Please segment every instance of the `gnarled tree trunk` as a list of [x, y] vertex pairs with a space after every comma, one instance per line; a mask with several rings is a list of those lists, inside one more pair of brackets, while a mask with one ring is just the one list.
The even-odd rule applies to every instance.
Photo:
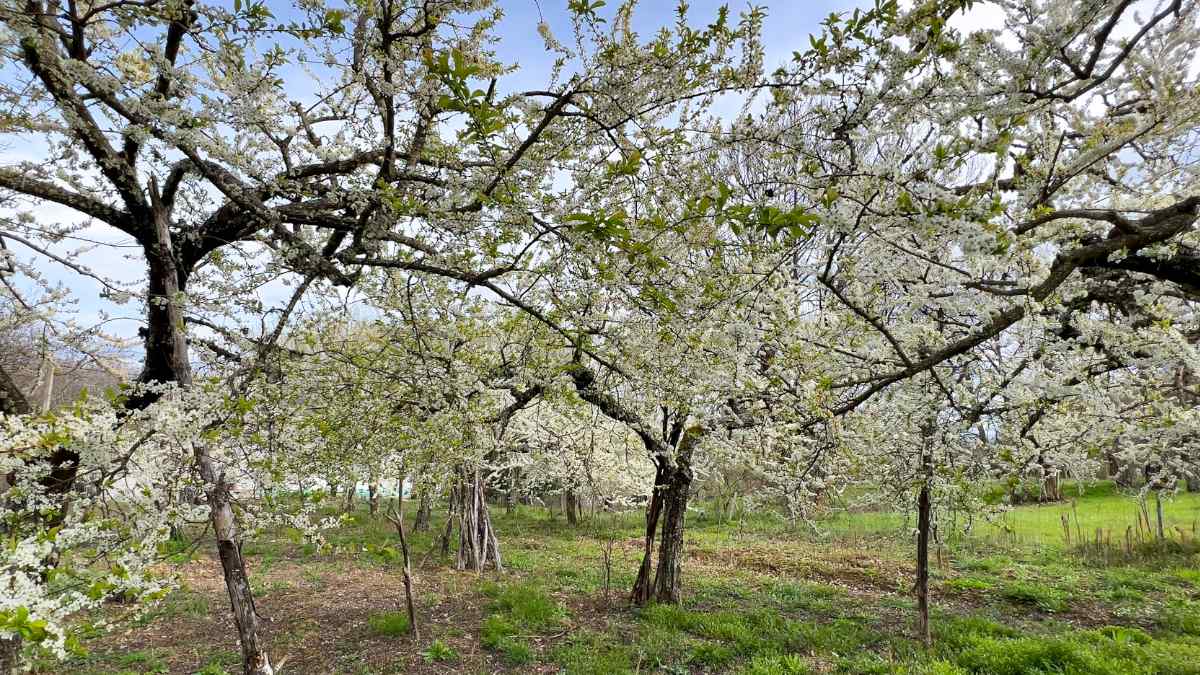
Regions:
[[693, 475], [691, 470], [690, 453], [687, 458], [677, 458], [676, 466], [672, 470], [668, 486], [664, 497], [662, 531], [660, 539], [659, 559], [655, 583], [655, 598], [656, 602], [676, 604], [681, 601], [682, 569], [682, 562], [684, 547], [684, 531], [686, 512]]
[[497, 538], [491, 524], [481, 477], [478, 469], [470, 470], [460, 468], [457, 495], [459, 505], [457, 509], [459, 521], [459, 547], [456, 559], [456, 569], [483, 571], [490, 562], [497, 571], [502, 571], [503, 567]]
[[[636, 605], [646, 605], [652, 600], [663, 603], [678, 603], [681, 598], [682, 576], [682, 560], [684, 552], [684, 533], [686, 513], [693, 477], [691, 462], [692, 452], [704, 434], [699, 427], [692, 427], [683, 432], [674, 459], [660, 456], [656, 460], [655, 490], [647, 507], [644, 555], [631, 595], [631, 602]], [[662, 520], [657, 567], [652, 581], [650, 575], [653, 564], [653, 547], [656, 530]]]
[[637, 606], [643, 606], [649, 603], [653, 593], [653, 584], [650, 576], [653, 568], [653, 556], [654, 544], [661, 515], [665, 491], [668, 481], [669, 466], [664, 458], [656, 462], [655, 484], [646, 508], [643, 548], [643, 556], [630, 598], [631, 603]]

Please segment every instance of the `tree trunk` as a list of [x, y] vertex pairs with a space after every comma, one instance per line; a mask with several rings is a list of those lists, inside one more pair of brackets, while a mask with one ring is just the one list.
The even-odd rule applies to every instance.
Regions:
[[404, 515], [403, 486], [404, 479], [402, 477], [398, 482], [398, 493], [394, 515], [389, 515], [388, 518], [396, 528], [401, 546], [403, 565], [403, 581], [405, 589], [406, 610], [409, 621], [409, 633], [416, 639], [420, 639], [420, 634], [415, 611], [414, 590], [411, 569], [410, 554], [403, 522]]
[[491, 523], [479, 469], [470, 470], [460, 469], [460, 486], [458, 490], [459, 547], [456, 559], [456, 569], [463, 570], [483, 571], [490, 562], [497, 571], [503, 571], [503, 567], [497, 539]]
[[344, 513], [352, 513], [355, 507], [354, 501], [356, 496], [357, 486], [357, 482], [353, 482], [348, 484], [345, 496], [344, 507]]
[[574, 526], [578, 524], [578, 500], [574, 491], [569, 489], [565, 491], [563, 495], [564, 505], [564, 510], [566, 514], [566, 518], [569, 525]]
[[20, 664], [21, 647], [22, 643], [20, 636], [15, 635], [7, 638], [0, 638], [0, 675], [11, 675], [17, 672]]
[[1043, 454], [1039, 454], [1038, 463], [1042, 470], [1043, 477], [1042, 492], [1042, 501], [1053, 502], [1057, 502], [1062, 500], [1060, 477], [1056, 469], [1050, 465]]
[[931, 519], [931, 511], [928, 479], [922, 486], [918, 498], [918, 529], [916, 571], [916, 592], [919, 616], [918, 631], [921, 640], [926, 646], [930, 646], [932, 642], [929, 619], [928, 584], [929, 573], [928, 564], [928, 553]]
[[42, 359], [32, 395], [32, 403], [37, 413], [44, 413], [50, 410], [53, 398], [54, 382], [56, 371], [54, 362], [44, 345]]
[[31, 413], [31, 407], [27, 398], [15, 383], [6, 369], [0, 366], [0, 414], [9, 415], [22, 415]]
[[454, 515], [459, 505], [459, 496], [460, 488], [456, 485], [452, 483], [447, 507], [447, 516], [446, 523], [441, 536], [440, 543], [441, 551], [443, 556], [449, 555], [450, 549], [450, 538], [453, 531], [455, 520]]
[[676, 466], [672, 468], [670, 479], [665, 496], [658, 566], [655, 583], [655, 600], [660, 603], [678, 604], [681, 598], [682, 562], [684, 543], [684, 531], [686, 512], [691, 484], [693, 476], [689, 458], [677, 457]]
[[1044, 480], [1043, 487], [1043, 495], [1045, 501], [1056, 502], [1062, 500], [1061, 485], [1058, 475], [1047, 475]]
[[419, 495], [419, 502], [414, 527], [414, 531], [428, 531], [430, 528], [431, 512], [431, 503], [430, 492], [428, 488], [423, 488]]
[[[674, 604], [680, 602], [681, 594], [685, 519], [693, 475], [691, 464], [692, 452], [703, 436], [700, 427], [693, 427], [682, 432], [673, 462], [667, 457], [657, 458], [655, 490], [647, 509], [644, 554], [641, 566], [631, 596], [634, 605], [646, 605], [652, 597], [657, 602]], [[662, 522], [658, 564], [653, 581], [649, 577], [652, 566], [653, 541], [660, 517]]]
[[1165, 540], [1164, 525], [1164, 520], [1163, 507], [1161, 495], [1161, 490], [1155, 490], [1156, 504], [1157, 536], [1160, 541]]
[[210, 508], [210, 517], [217, 540], [217, 547], [241, 648], [244, 675], [269, 675], [273, 672], [269, 658], [259, 638], [258, 618], [241, 551], [228, 488], [222, 476], [217, 474], [215, 466], [204, 445], [199, 443], [194, 448], [197, 462], [204, 480], [210, 487], [207, 491]]
[[[7, 370], [0, 364], [0, 416], [7, 415], [20, 415], [29, 414], [31, 410], [27, 399], [11, 378]], [[4, 495], [16, 480], [16, 471], [11, 474], [0, 474], [0, 496]], [[5, 646], [0, 645], [1, 650]], [[5, 671], [0, 671], [1, 675]]]
[[514, 514], [519, 495], [520, 468], [515, 466], [509, 469], [509, 479], [507, 489], [505, 495], [505, 508], [507, 516]]
[[[258, 619], [239, 544], [235, 516], [231, 504], [229, 487], [203, 442], [195, 442], [193, 451], [199, 472], [206, 486], [211, 521], [242, 651], [244, 675], [273, 675], [269, 658], [259, 639]], [[154, 223], [158, 251], [147, 251], [150, 267], [149, 331], [147, 338], [147, 361], [143, 376], [161, 366], [172, 374], [181, 387], [191, 386], [191, 375], [182, 309], [179, 304], [182, 291], [172, 249], [165, 213], [157, 209]], [[162, 340], [156, 344], [159, 349], [151, 350], [152, 340]]]
[[1107, 477], [1113, 480], [1118, 486], [1122, 486], [1122, 477], [1121, 464], [1116, 454], [1117, 444], [1114, 440], [1112, 449], [1108, 450], [1105, 454]]
[[932, 641], [929, 617], [929, 599], [928, 590], [929, 568], [929, 544], [931, 529], [931, 509], [930, 488], [933, 477], [933, 465], [932, 448], [936, 420], [931, 419], [922, 427], [923, 443], [921, 450], [921, 467], [922, 481], [917, 503], [918, 517], [918, 532], [916, 562], [916, 579], [915, 586], [918, 608], [918, 634], [924, 645], [928, 647], [932, 645]]
[[379, 507], [380, 493], [379, 484], [377, 481], [373, 481], [368, 484], [368, 496], [369, 514], [373, 517], [377, 515]]
[[665, 459], [656, 460], [656, 469], [655, 484], [646, 509], [643, 556], [630, 598], [632, 605], [641, 606], [648, 604], [652, 596], [653, 586], [650, 576], [653, 565], [653, 551], [667, 483], [667, 473], [670, 468]]

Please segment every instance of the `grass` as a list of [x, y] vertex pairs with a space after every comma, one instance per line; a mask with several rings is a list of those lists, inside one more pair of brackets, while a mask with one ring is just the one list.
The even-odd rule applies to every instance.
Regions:
[[531, 635], [556, 628], [565, 616], [563, 608], [536, 586], [528, 584], [506, 584], [486, 583], [481, 592], [492, 599], [488, 606], [490, 613], [484, 620], [481, 630], [481, 641], [483, 646], [500, 654], [507, 664], [515, 666], [529, 663], [534, 660], [534, 649], [530, 642]]
[[145, 673], [167, 672], [167, 667], [160, 653], [154, 651], [142, 650], [138, 650], [118, 656], [114, 661], [115, 665], [133, 668]]
[[[430, 532], [412, 532], [423, 642], [404, 649], [370, 636], [394, 637], [408, 634], [407, 616], [394, 610], [401, 593], [394, 529], [360, 510], [328, 535], [328, 548], [312, 549], [287, 530], [254, 542], [250, 572], [266, 615], [293, 628], [270, 636], [270, 647], [289, 655], [290, 672], [557, 672], [574, 675], [609, 673], [900, 673], [937, 675], [1131, 673], [1135, 675], [1200, 673], [1200, 554], [1164, 547], [1125, 559], [1099, 559], [1064, 544], [1058, 515], [1069, 509], [1084, 529], [1107, 518], [1132, 520], [1136, 503], [1108, 487], [1085, 491], [1074, 507], [1027, 505], [1011, 509], [1000, 521], [1008, 531], [997, 537], [993, 526], [978, 521], [971, 537], [945, 540], [932, 572], [934, 648], [927, 650], [914, 638], [911, 525], [901, 513], [843, 513], [817, 521], [815, 531], [770, 514], [749, 514], [729, 524], [698, 514], [688, 523], [683, 604], [630, 610], [624, 601], [640, 556], [641, 513], [601, 514], [573, 528], [535, 508], [521, 507], [513, 515], [492, 511], [509, 571], [503, 575], [455, 573], [437, 551], [438, 522]], [[212, 580], [175, 591], [131, 626], [127, 646], [80, 623], [80, 637], [93, 653], [60, 666], [39, 660], [38, 672], [83, 673], [158, 672], [237, 672], [236, 652], [217, 658], [191, 647], [190, 640], [210, 648], [229, 637], [218, 567], [211, 565]], [[359, 598], [362, 606], [345, 609], [345, 631], [332, 636], [317, 609], [296, 608], [309, 596]], [[1164, 505], [1169, 522], [1186, 522], [1200, 503], [1196, 495], [1182, 495]], [[173, 637], [178, 625], [197, 626], [220, 639]], [[609, 541], [612, 579], [606, 601], [603, 559]], [[203, 547], [193, 569], [210, 555]]]
[[422, 653], [422, 657], [426, 663], [447, 663], [459, 661], [459, 654], [455, 649], [439, 639], [435, 639]]
[[1163, 606], [1158, 615], [1158, 623], [1165, 630], [1182, 635], [1200, 637], [1200, 602], [1181, 599], [1173, 599]]
[[[1134, 527], [1139, 518], [1139, 507], [1131, 496], [1118, 492], [1111, 482], [1104, 481], [1090, 488], [1082, 488], [1069, 484], [1063, 487], [1064, 498], [1069, 501], [1041, 505], [1033, 504], [1012, 509], [985, 526], [983, 536], [1011, 540], [1018, 543], [1039, 546], [1064, 546], [1063, 516], [1069, 516], [1072, 541], [1077, 541], [1081, 535], [1094, 540], [1096, 529], [1100, 530], [1113, 541], [1120, 543], [1127, 527]], [[1164, 498], [1164, 527], [1174, 532], [1177, 527], [1194, 537], [1200, 524], [1200, 493], [1182, 493], [1170, 498]]]
[[1000, 596], [1015, 602], [1035, 606], [1045, 612], [1060, 612], [1067, 609], [1068, 601], [1066, 593], [1049, 585], [1031, 581], [1013, 581], [1003, 586], [1000, 592]]
[[407, 634], [410, 629], [410, 624], [407, 614], [400, 612], [388, 612], [371, 616], [367, 622], [372, 632], [377, 635], [388, 636], [398, 636]]
[[799, 656], [793, 655], [782, 655], [760, 656], [753, 658], [741, 671], [743, 675], [806, 675], [812, 672], [806, 660]]
[[1060, 673], [1064, 675], [1122, 675], [1183, 673], [1200, 673], [1200, 646], [1158, 641], [1138, 629], [1109, 627], [1058, 636], [1025, 636], [1013, 637], [969, 636], [960, 651], [949, 654], [953, 660], [949, 661], [965, 672], [995, 675], [1024, 675], [1032, 673]]

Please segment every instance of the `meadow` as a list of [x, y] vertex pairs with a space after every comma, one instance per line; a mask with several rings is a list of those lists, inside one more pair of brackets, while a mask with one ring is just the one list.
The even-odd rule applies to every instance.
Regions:
[[[1017, 507], [992, 520], [979, 518], [968, 534], [940, 541], [931, 557], [934, 645], [926, 650], [914, 637], [911, 523], [899, 514], [875, 511], [844, 513], [799, 525], [762, 512], [721, 523], [700, 509], [688, 519], [684, 603], [632, 610], [625, 599], [640, 557], [641, 513], [593, 514], [574, 527], [547, 509], [521, 506], [511, 515], [492, 507], [506, 566], [504, 574], [456, 572], [437, 544], [440, 522], [411, 536], [418, 596], [419, 638], [408, 635], [397, 537], [391, 523], [360, 508], [318, 548], [288, 530], [266, 533], [244, 544], [271, 654], [279, 673], [740, 673], [748, 675], [791, 675], [803, 673], [1057, 674], [1200, 673], [1200, 547], [1194, 533], [1200, 514], [1200, 494], [1184, 493], [1164, 502], [1165, 540], [1124, 542], [1140, 511], [1134, 499], [1105, 484], [1067, 491], [1068, 502]], [[136, 614], [112, 603], [103, 614], [116, 625], [107, 637], [80, 616], [78, 655], [64, 665], [42, 660], [36, 673], [233, 673], [240, 667], [219, 567], [202, 540], [165, 550], [164, 567], [180, 571], [182, 585], [147, 612]], [[1064, 531], [1064, 516], [1069, 516], [1070, 544]]]

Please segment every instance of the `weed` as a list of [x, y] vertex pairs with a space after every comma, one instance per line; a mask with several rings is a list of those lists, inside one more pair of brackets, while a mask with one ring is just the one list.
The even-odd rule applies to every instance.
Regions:
[[1001, 596], [1015, 602], [1035, 605], [1040, 609], [1047, 612], [1060, 612], [1066, 609], [1068, 605], [1066, 593], [1041, 583], [1029, 581], [1014, 581], [1005, 585], [1001, 590]]
[[505, 613], [518, 625], [524, 629], [536, 631], [557, 625], [562, 618], [564, 613], [561, 607], [540, 589], [530, 584], [516, 584], [504, 585], [488, 583], [481, 590], [485, 596], [493, 598], [493, 602], [489, 605], [489, 609]]
[[153, 674], [168, 673], [169, 669], [165, 661], [157, 650], [136, 650], [116, 655], [112, 660], [114, 664], [125, 669], [135, 670], [143, 674]]
[[806, 675], [813, 672], [806, 661], [799, 655], [791, 654], [787, 655], [758, 656], [752, 659], [741, 672], [741, 675]]
[[368, 625], [375, 634], [387, 636], [397, 636], [407, 634], [410, 628], [408, 616], [402, 612], [387, 612], [389, 613], [378, 614], [373, 616], [368, 619]]
[[1158, 623], [1164, 629], [1175, 633], [1192, 636], [1200, 636], [1200, 602], [1184, 600], [1172, 600], [1165, 604], [1158, 613]]
[[876, 654], [869, 652], [864, 652], [851, 657], [844, 657], [837, 659], [835, 671], [849, 675], [888, 675], [896, 671], [896, 664]]
[[533, 651], [527, 640], [520, 636], [520, 629], [510, 618], [503, 614], [494, 614], [487, 617], [483, 622], [481, 634], [481, 641], [484, 647], [499, 652], [505, 661], [511, 665], [521, 665], [533, 661]]
[[256, 580], [252, 580], [251, 585], [252, 592], [256, 598], [263, 598], [273, 594], [292, 589], [293, 587], [291, 583], [285, 580], [273, 580], [260, 579]]
[[971, 576], [967, 576], [947, 580], [942, 584], [946, 590], [958, 592], [987, 591], [993, 588], [994, 584], [990, 581], [979, 577]]
[[459, 660], [459, 655], [456, 650], [439, 639], [435, 639], [421, 655], [423, 659], [426, 663], [444, 662], [454, 662]]
[[688, 664], [702, 667], [706, 670], [720, 670], [735, 660], [737, 653], [733, 647], [719, 642], [707, 641], [700, 641], [691, 651], [687, 658]]
[[839, 608], [844, 608], [848, 599], [845, 592], [841, 589], [831, 586], [819, 584], [803, 584], [785, 583], [773, 587], [769, 592], [771, 599], [776, 601], [785, 610], [797, 610], [816, 615], [829, 615], [836, 614]]
[[551, 655], [554, 661], [560, 665], [563, 673], [574, 675], [622, 675], [634, 672], [635, 662], [632, 649], [627, 645], [622, 643], [618, 637], [590, 631], [582, 631], [574, 636], [565, 644], [554, 649]]

